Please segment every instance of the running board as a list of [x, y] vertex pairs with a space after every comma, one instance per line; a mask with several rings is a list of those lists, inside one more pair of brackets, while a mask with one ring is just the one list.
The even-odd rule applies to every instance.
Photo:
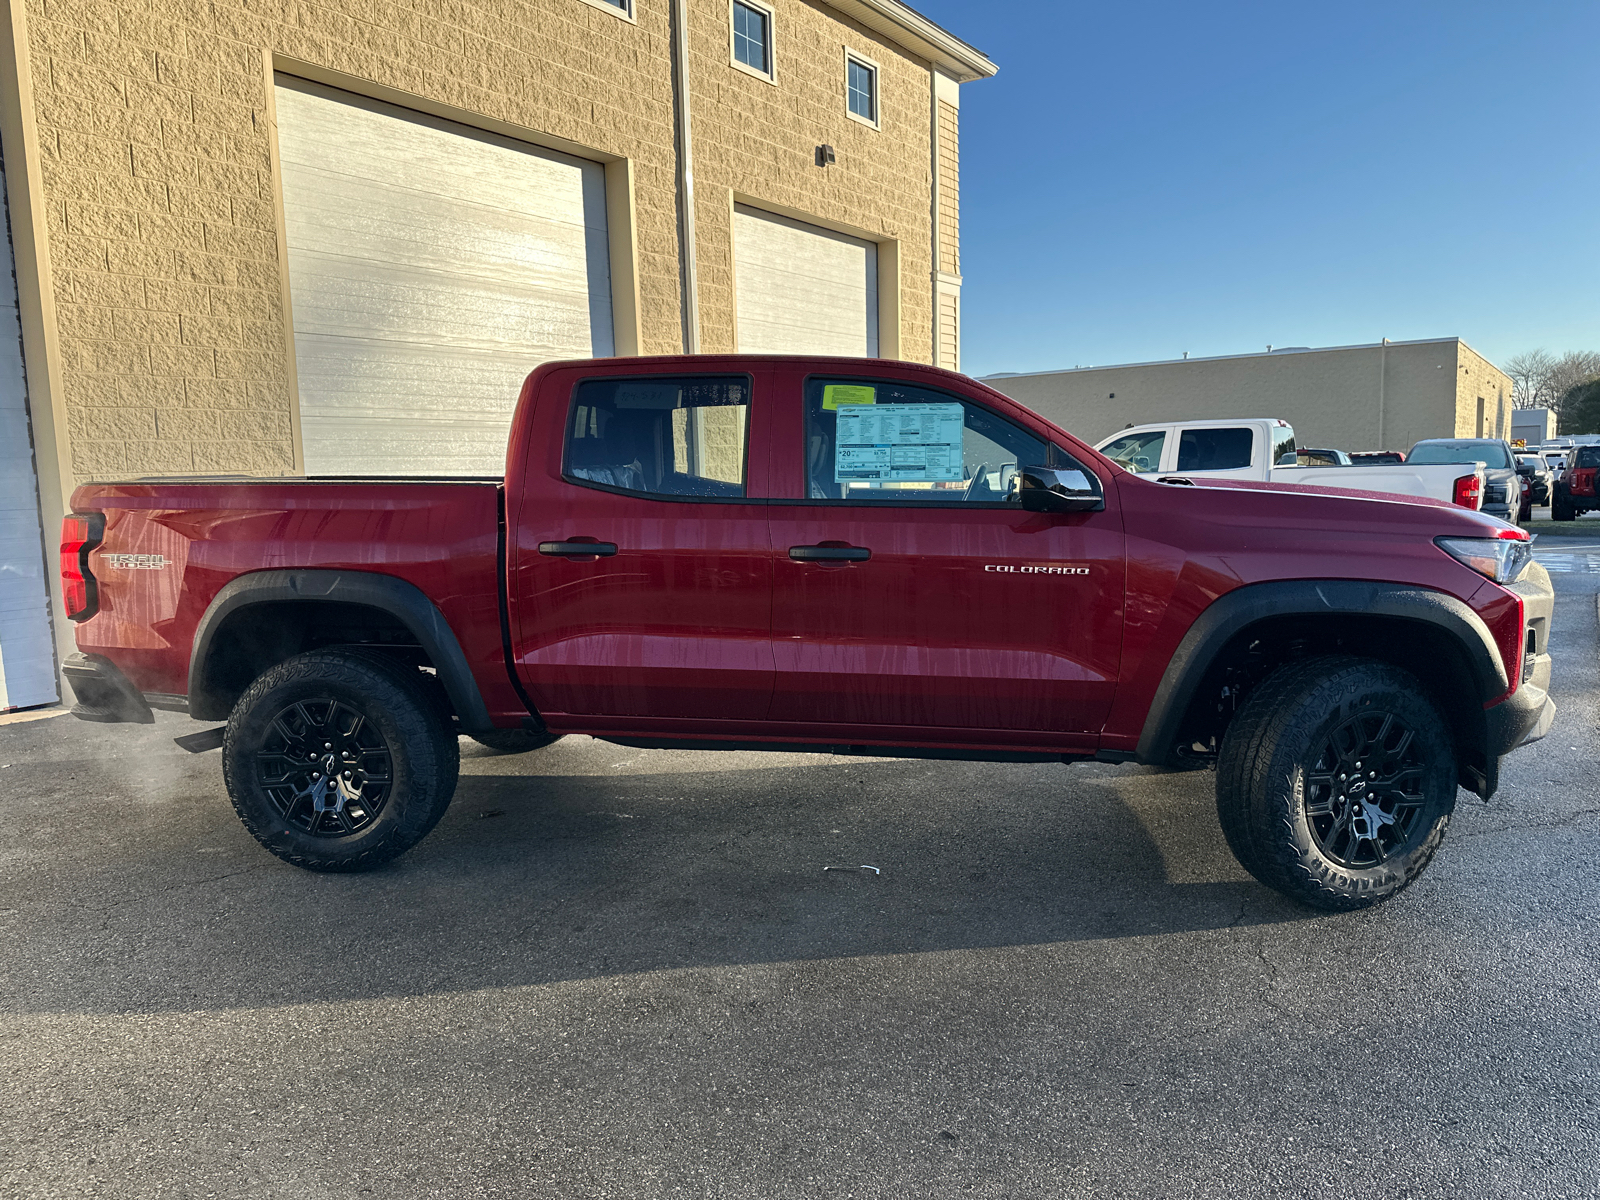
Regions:
[[1089, 753], [1075, 754], [994, 750], [969, 750], [920, 747], [749, 741], [731, 741], [598, 736], [597, 740], [637, 749], [742, 751], [830, 754], [837, 756], [903, 758], [933, 760], [1013, 763], [1067, 763], [1091, 759]]

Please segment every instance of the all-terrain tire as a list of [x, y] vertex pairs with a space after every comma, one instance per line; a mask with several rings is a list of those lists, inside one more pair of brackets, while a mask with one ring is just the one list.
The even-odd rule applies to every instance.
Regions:
[[502, 754], [517, 754], [544, 748], [560, 739], [564, 735], [521, 729], [496, 729], [467, 734], [469, 738], [486, 748]]
[[1327, 656], [1287, 664], [1270, 675], [1247, 698], [1230, 725], [1219, 753], [1216, 804], [1223, 832], [1238, 861], [1261, 882], [1302, 903], [1332, 911], [1365, 908], [1396, 895], [1420, 876], [1440, 844], [1455, 804], [1457, 775], [1451, 731], [1415, 675], [1387, 663], [1350, 656]]
[[270, 852], [298, 867], [321, 872], [353, 872], [373, 869], [399, 856], [423, 838], [442, 817], [453, 795], [459, 773], [459, 744], [438, 690], [414, 668], [378, 653], [329, 650], [300, 654], [264, 672], [240, 698], [228, 720], [223, 749], [224, 778], [235, 810], [250, 833]]
[[1558, 492], [1552, 501], [1551, 510], [1552, 521], [1573, 521], [1577, 515], [1575, 508], [1569, 498]]

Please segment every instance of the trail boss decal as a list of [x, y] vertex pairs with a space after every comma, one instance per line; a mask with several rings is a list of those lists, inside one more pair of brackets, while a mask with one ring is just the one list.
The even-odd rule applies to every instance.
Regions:
[[161, 570], [169, 565], [169, 561], [162, 554], [138, 554], [112, 553], [101, 555], [101, 561], [108, 567], [121, 570]]
[[1086, 565], [1049, 563], [1051, 564], [986, 564], [983, 568], [985, 572], [1084, 576], [1090, 575], [1090, 567]]

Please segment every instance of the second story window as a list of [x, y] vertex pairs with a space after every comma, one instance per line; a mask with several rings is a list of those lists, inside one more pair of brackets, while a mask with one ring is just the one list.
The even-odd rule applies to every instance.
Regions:
[[850, 54], [846, 59], [848, 113], [870, 124], [878, 125], [878, 88], [877, 71], [874, 66]]
[[740, 0], [732, 0], [732, 48], [734, 61], [759, 74], [771, 77], [773, 73], [772, 33], [772, 15], [770, 10], [758, 5], [744, 3]]

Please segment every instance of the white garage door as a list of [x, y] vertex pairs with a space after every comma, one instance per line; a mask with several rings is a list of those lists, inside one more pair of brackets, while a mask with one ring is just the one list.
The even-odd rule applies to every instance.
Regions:
[[745, 353], [780, 353], [877, 357], [878, 353], [878, 307], [877, 246], [873, 243], [744, 206], [735, 206], [734, 221], [738, 351]]
[[[39, 502], [27, 406], [11, 248], [7, 237], [0, 236], [0, 710], [52, 703], [58, 699], [50, 617], [51, 605], [46, 578]], [[0, 197], [5, 187], [0, 175]]]
[[300, 403], [307, 474], [500, 474], [504, 469], [505, 440], [521, 380], [542, 361], [612, 354], [613, 342], [603, 168], [599, 165], [281, 77], [276, 98]]

